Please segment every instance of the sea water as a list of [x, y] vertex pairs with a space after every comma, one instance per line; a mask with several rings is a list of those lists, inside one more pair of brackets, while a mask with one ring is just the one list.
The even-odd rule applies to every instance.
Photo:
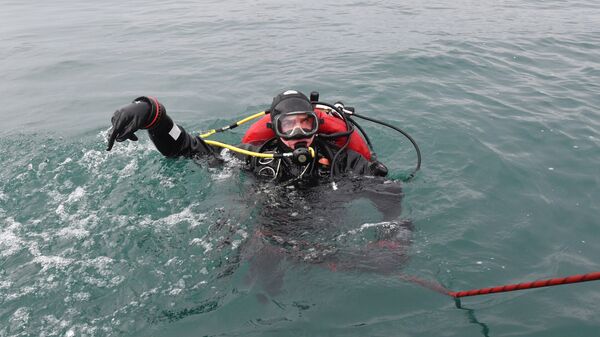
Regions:
[[[600, 287], [595, 282], [463, 299], [460, 310], [451, 298], [405, 279], [416, 278], [456, 291], [600, 270], [600, 205], [600, 4], [596, 1], [315, 1], [237, 1], [85, 2], [68, 0], [45, 2], [3, 0], [0, 12], [0, 287], [0, 336], [596, 336], [600, 328]], [[208, 161], [163, 158], [142, 130], [139, 142], [117, 143], [113, 151], [104, 151], [113, 110], [144, 94], [158, 97], [176, 122], [192, 133], [226, 125], [268, 107], [273, 96], [289, 88], [320, 92], [322, 101], [342, 101], [361, 113], [401, 127], [417, 140], [423, 156], [422, 168], [413, 181], [404, 182], [401, 221], [412, 226], [404, 241], [407, 255], [393, 269], [382, 272], [336, 270], [309, 257], [313, 246], [262, 255], [252, 249], [260, 222], [269, 221], [259, 200], [278, 187], [260, 186], [230, 154], [222, 165]], [[314, 196], [299, 196], [288, 216], [302, 218], [342, 214], [316, 223], [338, 225], [337, 235], [308, 235], [324, 247], [333, 242], [367, 248], [376, 228], [386, 225], [372, 201], [360, 197], [335, 204], [336, 192], [327, 184]], [[389, 167], [391, 181], [403, 181], [415, 166], [416, 156], [411, 144], [394, 130], [363, 122], [381, 160]], [[235, 144], [245, 132], [242, 127], [217, 138]]]

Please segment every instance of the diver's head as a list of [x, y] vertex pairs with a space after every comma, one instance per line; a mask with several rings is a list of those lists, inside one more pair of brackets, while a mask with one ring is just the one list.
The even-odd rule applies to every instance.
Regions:
[[290, 149], [295, 149], [299, 147], [307, 147], [311, 145], [318, 130], [319, 126], [319, 120], [314, 112], [310, 100], [303, 94], [294, 90], [288, 90], [274, 97], [270, 110], [272, 122], [271, 125], [279, 141]]

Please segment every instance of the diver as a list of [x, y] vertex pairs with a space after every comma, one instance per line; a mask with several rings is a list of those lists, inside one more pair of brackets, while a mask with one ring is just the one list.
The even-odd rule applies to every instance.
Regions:
[[[269, 110], [270, 120], [260, 132], [271, 132], [272, 137], [242, 144], [241, 148], [257, 153], [285, 153], [290, 155], [277, 158], [260, 158], [242, 155], [246, 159], [247, 167], [259, 177], [280, 182], [307, 181], [332, 175], [349, 173], [374, 176], [386, 176], [388, 171], [385, 165], [376, 160], [368, 161], [369, 153], [359, 153], [350, 148], [345, 149], [329, 135], [318, 133], [324, 122], [314, 111], [313, 104], [303, 93], [293, 90], [288, 90], [274, 97]], [[111, 150], [115, 141], [137, 140], [135, 132], [142, 128], [148, 130], [150, 138], [161, 153], [168, 157], [194, 157], [210, 155], [217, 156], [220, 149], [209, 145], [199, 136], [194, 136], [188, 133], [167, 115], [165, 107], [154, 97], [139, 97], [131, 103], [116, 110], [112, 119], [112, 129], [110, 133], [107, 150]]]
[[[140, 97], [115, 111], [111, 120], [112, 128], [109, 133], [107, 151], [112, 150], [115, 141], [138, 140], [135, 131], [145, 129], [158, 150], [166, 157], [220, 157], [220, 148], [224, 147], [236, 151], [244, 161], [246, 168], [262, 181], [272, 182], [269, 193], [259, 193], [263, 198], [256, 238], [272, 243], [263, 252], [271, 251], [276, 247], [301, 260], [328, 266], [333, 269], [373, 270], [386, 272], [394, 270], [405, 261], [413, 225], [408, 221], [398, 221], [401, 210], [400, 203], [403, 195], [400, 183], [384, 179], [388, 172], [386, 166], [378, 161], [370, 149], [370, 142], [365, 133], [361, 138], [344, 114], [354, 112], [339, 102], [333, 105], [319, 104], [318, 93], [313, 92], [310, 99], [299, 91], [287, 90], [274, 97], [272, 103], [261, 119], [252, 125], [242, 140], [242, 144], [236, 147], [205, 139], [209, 135], [236, 127], [241, 122], [198, 136], [192, 135], [173, 121], [162, 104], [154, 97]], [[335, 223], [349, 213], [342, 206], [359, 198], [369, 199], [382, 216], [381, 226], [377, 226], [377, 233], [370, 243], [357, 249], [348, 249], [335, 247], [345, 235], [335, 231], [345, 224]], [[348, 184], [333, 184], [334, 188], [323, 188], [322, 181], [331, 181], [335, 177], [345, 177], [340, 181], [353, 181]], [[313, 238], [305, 241], [306, 233], [313, 233]], [[293, 214], [306, 214], [300, 218]], [[323, 238], [325, 242], [316, 242]]]

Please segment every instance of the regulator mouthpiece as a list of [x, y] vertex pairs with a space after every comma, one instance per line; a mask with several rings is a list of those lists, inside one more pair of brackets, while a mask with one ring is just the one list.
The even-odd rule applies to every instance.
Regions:
[[298, 165], [306, 165], [310, 160], [310, 159], [314, 157], [314, 149], [310, 147], [307, 147], [307, 144], [303, 142], [296, 144], [294, 151], [292, 153], [292, 161]]

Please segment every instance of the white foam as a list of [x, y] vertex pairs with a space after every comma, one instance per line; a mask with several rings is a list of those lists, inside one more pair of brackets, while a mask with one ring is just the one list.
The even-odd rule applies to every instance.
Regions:
[[109, 286], [106, 280], [101, 279], [90, 276], [85, 276], [81, 278], [82, 281], [86, 283], [94, 286], [100, 288], [105, 288]]
[[66, 218], [67, 216], [67, 214], [64, 208], [64, 204], [60, 203], [55, 210], [55, 213], [62, 219]]
[[365, 230], [365, 229], [382, 226], [390, 226], [393, 224], [392, 223], [388, 221], [383, 221], [385, 222], [373, 223], [367, 223], [363, 224], [357, 229], [352, 230], [348, 231], [348, 234], [356, 234]]
[[77, 292], [72, 295], [72, 299], [76, 301], [80, 301], [80, 302], [89, 300], [91, 296], [91, 294], [86, 292]]
[[[178, 258], [176, 257], [170, 259], [163, 265], [166, 266], [170, 266], [171, 264], [179, 262]], [[182, 262], [178, 263], [180, 265], [181, 263]]]
[[158, 293], [158, 287], [156, 287], [142, 293], [139, 297], [139, 298], [144, 300], [149, 298], [153, 295]]
[[207, 283], [207, 281], [205, 280], [203, 280], [201, 281], [192, 287], [191, 289], [197, 289], [206, 285]]
[[67, 157], [64, 161], [59, 164], [59, 166], [62, 166], [69, 163], [73, 161], [73, 159], [69, 157]]
[[10, 301], [15, 300], [27, 295], [34, 293], [36, 290], [36, 288], [32, 286], [23, 286], [25, 287], [21, 287], [19, 292], [17, 293], [8, 294], [5, 298], [5, 301]]
[[84, 323], [85, 324], [76, 324], [70, 329], [74, 331], [79, 331], [81, 337], [82, 336], [96, 336], [97, 334], [98, 327], [89, 325]]
[[204, 254], [205, 252], [205, 254], [213, 249], [213, 247], [212, 243], [206, 241], [206, 240], [199, 238], [195, 238], [191, 240], [190, 245], [198, 245], [205, 249]]
[[38, 165], [38, 173], [39, 173], [44, 170], [47, 166], [47, 162], [43, 162], [39, 164]]
[[236, 232], [236, 234], [240, 235], [244, 239], [246, 239], [248, 237], [248, 233], [244, 230], [242, 229], [238, 229]]
[[24, 307], [20, 307], [11, 315], [10, 320], [10, 324], [12, 329], [17, 330], [23, 328], [25, 328], [28, 323], [30, 318], [30, 314], [28, 308]]
[[47, 256], [41, 255], [36, 257], [31, 261], [34, 263], [39, 263], [42, 267], [42, 272], [47, 270], [51, 268], [64, 269], [68, 266], [72, 264], [75, 260], [70, 258], [66, 258], [58, 256]]
[[174, 296], [180, 294], [184, 289], [186, 285], [185, 282], [186, 281], [182, 278], [178, 280], [178, 281], [172, 289], [168, 292], [169, 294]]
[[160, 182], [160, 186], [168, 188], [172, 188], [176, 186], [172, 178], [159, 176]]
[[60, 193], [54, 189], [52, 189], [46, 192], [50, 199], [55, 200], [61, 200], [64, 196]]
[[242, 242], [242, 240], [234, 240], [231, 242], [231, 246], [233, 250], [237, 249]]
[[169, 291], [169, 295], [174, 296], [175, 296], [182, 292], [183, 289], [177, 288], [175, 288]]
[[117, 286], [125, 280], [124, 276], [120, 275], [118, 275], [114, 277], [110, 280], [110, 286], [113, 287]]
[[44, 331], [45, 333], [41, 336], [58, 336], [61, 331], [68, 327], [71, 323], [70, 321], [56, 318], [56, 316], [52, 315], [46, 315], [42, 317], [42, 323], [44, 326]]
[[32, 242], [30, 242], [28, 249], [31, 255], [36, 256], [41, 256], [41, 254], [38, 243], [34, 241]]
[[120, 171], [119, 176], [119, 181], [120, 181], [124, 178], [132, 176], [138, 169], [138, 163], [137, 159], [134, 158]]
[[28, 173], [26, 172], [22, 172], [22, 173], [18, 175], [13, 179], [16, 180], [21, 181], [25, 179], [28, 175]]
[[16, 232], [20, 229], [22, 225], [14, 220], [11, 216], [5, 220], [10, 225], [0, 232], [0, 257], [6, 257], [11, 256], [24, 248], [25, 242], [20, 238]]
[[85, 152], [81, 159], [77, 162], [84, 167], [89, 171], [96, 173], [98, 172], [98, 168], [106, 159], [106, 153], [95, 150], [90, 150]]
[[89, 259], [82, 262], [84, 266], [95, 268], [101, 276], [112, 276], [113, 271], [112, 270], [112, 265], [115, 261], [113, 259], [105, 256], [100, 256], [93, 259]]
[[72, 203], [72, 202], [80, 200], [86, 193], [85, 189], [79, 186], [78, 186], [68, 197], [66, 201], [68, 203]]
[[82, 239], [89, 236], [90, 235], [89, 231], [86, 230], [80, 227], [67, 227], [59, 230], [56, 234], [59, 237], [67, 239]]
[[231, 151], [227, 149], [223, 149], [220, 154], [225, 162], [224, 166], [217, 169], [212, 168], [208, 170], [212, 173], [211, 179], [218, 181], [225, 180], [229, 178], [233, 175], [233, 169], [243, 166], [243, 161], [237, 157], [233, 155]]
[[[359, 233], [364, 231], [365, 229], [377, 227], [386, 227], [395, 228], [400, 227], [398, 228], [402, 229], [404, 228], [397, 223], [398, 222], [390, 221], [381, 221], [383, 222], [373, 223], [367, 223], [363, 224], [358, 228], [350, 230], [337, 236], [337, 240], [339, 240], [343, 238], [348, 235], [355, 235]], [[406, 230], [406, 235], [410, 234], [410, 230]]]
[[90, 214], [87, 213], [87, 212], [84, 214], [88, 214], [88, 216], [84, 218], [77, 220], [80, 225], [83, 226], [90, 226], [94, 225], [98, 223], [99, 219], [96, 213], [94, 212]]
[[206, 217], [206, 215], [201, 213], [194, 213], [191, 208], [195, 206], [195, 204], [192, 204], [181, 211], [181, 212], [170, 215], [161, 219], [157, 220], [157, 222], [165, 224], [169, 226], [173, 226], [183, 222], [190, 222], [190, 228], [194, 228], [202, 224], [202, 222]]

